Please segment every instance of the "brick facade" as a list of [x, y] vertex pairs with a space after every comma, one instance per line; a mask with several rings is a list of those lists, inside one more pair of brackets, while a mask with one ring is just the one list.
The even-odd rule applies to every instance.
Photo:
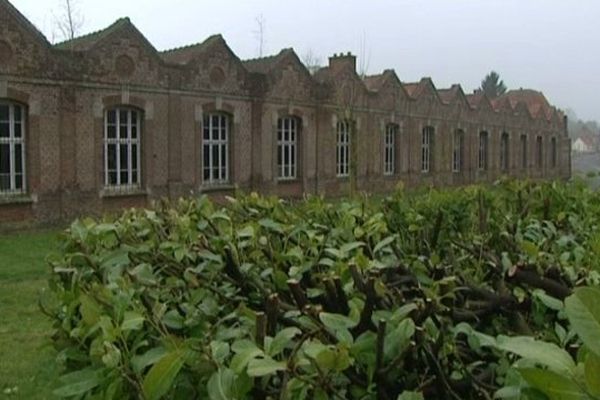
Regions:
[[[286, 196], [315, 193], [333, 196], [347, 194], [352, 184], [359, 190], [386, 192], [399, 185], [462, 185], [477, 182], [490, 182], [504, 175], [536, 179], [568, 178], [570, 174], [570, 142], [563, 113], [548, 104], [541, 92], [517, 89], [492, 102], [480, 93], [466, 95], [459, 85], [439, 91], [427, 77], [417, 83], [402, 83], [391, 69], [379, 75], [361, 78], [356, 72], [356, 58], [350, 54], [331, 56], [328, 66], [311, 75], [291, 48], [262, 59], [241, 61], [229, 48], [221, 36], [214, 36], [199, 44], [163, 52], [157, 51], [128, 19], [121, 19], [103, 31], [53, 46], [6, 0], [0, 0], [0, 103], [21, 105], [25, 111], [25, 154], [26, 188], [20, 195], [0, 193], [0, 225], [22, 221], [43, 225], [85, 214], [96, 214], [144, 204], [160, 197], [174, 198], [199, 193], [227, 194], [236, 188]], [[139, 111], [142, 117], [140, 140], [140, 186], [116, 191], [106, 187], [104, 140], [107, 110], [122, 105]], [[203, 117], [214, 112], [224, 113], [229, 120], [228, 153], [228, 182], [208, 186], [203, 175]], [[300, 127], [296, 143], [296, 180], [278, 180], [277, 131], [280, 117], [295, 116]], [[336, 177], [336, 131], [339, 120], [351, 122], [351, 178]], [[397, 127], [394, 144], [394, 174], [384, 175], [384, 135], [390, 123]], [[425, 127], [432, 127], [430, 172], [422, 172], [422, 137]], [[459, 172], [453, 170], [454, 132], [459, 129], [464, 132]], [[479, 169], [479, 134], [487, 131], [486, 168]], [[507, 168], [500, 166], [501, 134], [508, 133]], [[527, 135], [526, 166], [522, 165], [521, 135]]]

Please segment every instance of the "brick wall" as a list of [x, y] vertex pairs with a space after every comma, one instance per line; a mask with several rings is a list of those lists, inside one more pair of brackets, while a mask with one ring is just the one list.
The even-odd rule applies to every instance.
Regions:
[[[27, 109], [26, 148], [27, 192], [23, 195], [12, 197], [0, 194], [0, 225], [22, 223], [45, 224], [72, 219], [79, 215], [98, 214], [148, 204], [152, 199], [188, 196], [206, 192], [220, 198], [238, 188], [291, 197], [310, 192], [338, 196], [349, 193], [351, 178], [336, 178], [336, 123], [344, 119], [351, 120], [356, 134], [356, 189], [377, 192], [391, 191], [401, 182], [405, 185], [463, 185], [475, 182], [490, 182], [505, 174], [536, 179], [568, 178], [570, 174], [570, 144], [561, 112], [547, 104], [539, 92], [517, 91], [494, 103], [479, 95], [465, 95], [459, 85], [439, 92], [428, 78], [413, 84], [402, 84], [393, 71], [362, 79], [356, 74], [356, 59], [349, 54], [331, 57], [329, 66], [311, 76], [293, 51], [285, 50], [275, 56], [256, 60], [240, 61], [219, 35], [201, 44], [159, 53], [128, 20], [120, 20], [104, 31], [52, 47], [6, 0], [0, 0], [0, 101], [20, 103]], [[138, 109], [143, 117], [141, 125], [141, 186], [134, 191], [110, 192], [104, 186], [104, 121], [106, 110], [120, 105]], [[206, 186], [202, 173], [203, 116], [214, 111], [230, 116], [229, 156], [230, 183], [219, 186]], [[277, 178], [277, 118], [290, 115], [299, 119], [301, 128], [298, 143], [298, 179], [284, 182]], [[398, 132], [395, 142], [395, 175], [383, 176], [383, 139], [387, 124], [397, 124]], [[434, 128], [431, 172], [421, 173], [421, 132], [427, 125]], [[465, 132], [461, 172], [452, 171], [453, 134], [458, 128]], [[484, 171], [478, 170], [479, 131], [488, 131], [488, 168]], [[500, 170], [500, 138], [503, 132], [509, 133], [509, 170]], [[527, 168], [521, 168], [520, 135], [527, 134]], [[543, 166], [536, 165], [536, 136], [544, 138]], [[557, 138], [557, 168], [551, 168], [551, 138]]]

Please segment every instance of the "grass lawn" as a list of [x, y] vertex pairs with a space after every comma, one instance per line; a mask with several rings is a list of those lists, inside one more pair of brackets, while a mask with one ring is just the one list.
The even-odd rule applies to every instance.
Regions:
[[39, 292], [47, 287], [47, 280], [49, 273], [45, 260], [47, 254], [55, 250], [58, 241], [56, 232], [38, 232], [0, 235], [0, 399], [55, 399], [51, 394], [60, 371], [55, 361], [56, 354], [50, 345], [49, 336], [51, 332], [51, 325], [45, 316], [38, 309], [37, 301]]

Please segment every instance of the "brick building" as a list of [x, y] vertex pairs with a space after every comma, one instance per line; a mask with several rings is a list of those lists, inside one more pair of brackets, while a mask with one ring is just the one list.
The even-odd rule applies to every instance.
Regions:
[[8, 0], [0, 0], [0, 223], [23, 221], [50, 223], [79, 215], [147, 204], [149, 200], [164, 197], [173, 198], [198, 193], [228, 194], [235, 188], [296, 197], [304, 193], [344, 195], [352, 184], [358, 190], [383, 192], [393, 189], [400, 181], [409, 186], [422, 184], [453, 185], [492, 181], [503, 175], [537, 179], [570, 177], [570, 143], [563, 114], [549, 104], [541, 93], [529, 90], [512, 91], [492, 102], [480, 93], [466, 95], [459, 85], [439, 91], [427, 77], [416, 83], [402, 83], [392, 70], [362, 78], [356, 72], [356, 58], [349, 54], [333, 55], [328, 66], [311, 75], [291, 48], [271, 57], [241, 61], [218, 34], [198, 44], [167, 51], [157, 51], [128, 19], [120, 19], [104, 30], [53, 46]]

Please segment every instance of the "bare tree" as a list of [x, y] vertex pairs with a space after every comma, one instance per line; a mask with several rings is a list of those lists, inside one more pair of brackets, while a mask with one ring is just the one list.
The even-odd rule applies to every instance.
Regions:
[[258, 57], [263, 57], [264, 54], [265, 40], [266, 20], [262, 14], [255, 18], [256, 23], [258, 28], [253, 32], [258, 42]]
[[358, 70], [357, 72], [360, 78], [363, 79], [366, 77], [370, 64], [370, 59], [371, 57], [370, 50], [367, 49], [367, 36], [364, 30], [361, 40], [360, 47], [360, 53], [358, 54], [359, 62]]
[[52, 34], [52, 39], [63, 40], [72, 40], [80, 34], [85, 22], [84, 17], [79, 7], [79, 0], [61, 0], [58, 14], [54, 14], [55, 26], [55, 30]]
[[313, 49], [309, 49], [303, 54], [302, 59], [302, 61], [305, 66], [311, 74], [313, 74], [317, 72], [322, 66], [322, 62], [320, 58], [311, 50]]

